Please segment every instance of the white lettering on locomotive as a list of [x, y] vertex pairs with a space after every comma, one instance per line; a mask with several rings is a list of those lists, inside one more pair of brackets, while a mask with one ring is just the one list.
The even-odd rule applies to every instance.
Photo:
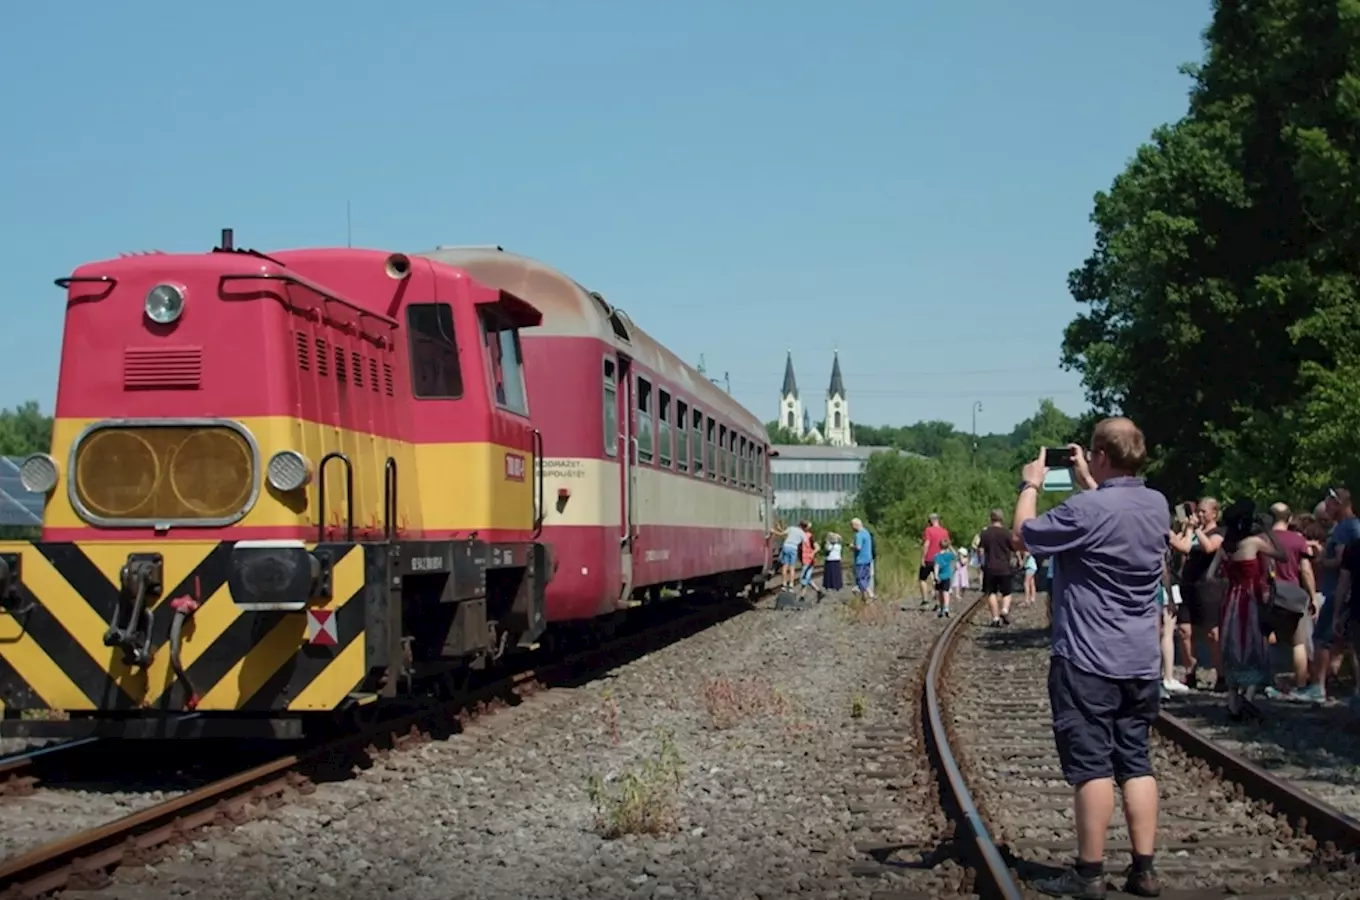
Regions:
[[525, 479], [526, 467], [526, 462], [525, 457], [519, 454], [511, 453], [506, 453], [505, 458], [505, 475], [508, 480], [522, 481]]
[[429, 556], [425, 557], [412, 557], [410, 567], [412, 571], [439, 571], [446, 568], [445, 561], [442, 556]]

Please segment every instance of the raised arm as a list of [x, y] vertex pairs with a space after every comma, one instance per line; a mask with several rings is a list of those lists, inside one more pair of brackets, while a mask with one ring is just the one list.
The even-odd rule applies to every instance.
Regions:
[[1279, 544], [1275, 536], [1274, 531], [1267, 529], [1260, 538], [1260, 544], [1259, 553], [1275, 560], [1283, 560], [1287, 558], [1286, 552]]

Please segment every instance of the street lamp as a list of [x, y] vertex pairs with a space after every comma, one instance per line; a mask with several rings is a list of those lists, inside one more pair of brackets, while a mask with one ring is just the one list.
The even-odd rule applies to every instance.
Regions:
[[976, 467], [976, 452], [978, 444], [977, 437], [977, 414], [982, 411], [983, 406], [981, 401], [975, 401], [972, 407], [972, 465]]

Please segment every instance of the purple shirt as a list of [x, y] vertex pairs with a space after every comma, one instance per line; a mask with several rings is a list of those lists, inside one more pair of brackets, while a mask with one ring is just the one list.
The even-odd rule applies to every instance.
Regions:
[[1165, 497], [1135, 477], [1117, 477], [1104, 482], [1097, 490], [1078, 492], [1057, 508], [1024, 523], [1020, 534], [1032, 554], [1055, 558], [1051, 590], [1053, 615], [1051, 655], [1063, 658], [1082, 671], [1112, 679], [1157, 679], [1161, 674], [1156, 592], [1161, 580], [1164, 555], [1169, 544], [1170, 507]]

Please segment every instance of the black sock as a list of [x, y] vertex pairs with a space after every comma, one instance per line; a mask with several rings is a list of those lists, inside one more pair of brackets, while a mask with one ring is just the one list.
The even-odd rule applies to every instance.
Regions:
[[1140, 874], [1153, 871], [1154, 855], [1140, 855], [1136, 853], [1132, 855], [1132, 863], [1133, 871]]
[[1098, 877], [1102, 875], [1104, 871], [1104, 866], [1103, 861], [1089, 862], [1078, 859], [1074, 866], [1076, 873], [1084, 879], [1090, 879]]

